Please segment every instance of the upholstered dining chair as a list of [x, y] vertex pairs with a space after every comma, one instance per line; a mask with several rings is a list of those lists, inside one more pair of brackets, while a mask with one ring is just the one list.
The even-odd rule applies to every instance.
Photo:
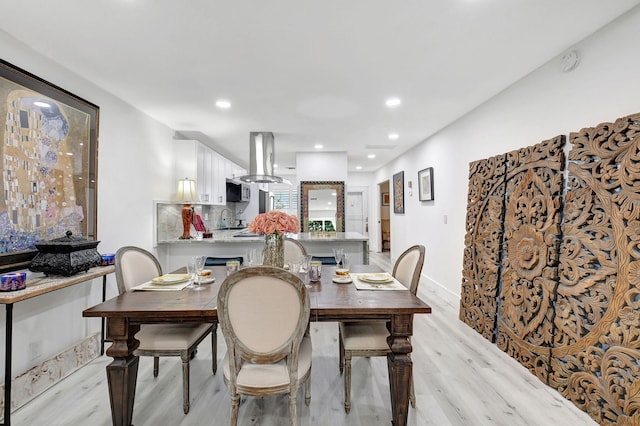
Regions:
[[292, 425], [297, 425], [296, 397], [299, 387], [305, 383], [305, 404], [310, 404], [310, 384], [312, 349], [309, 332], [310, 301], [304, 283], [295, 275], [280, 268], [269, 266], [256, 266], [243, 269], [227, 277], [222, 284], [218, 294], [218, 318], [227, 346], [227, 353], [223, 360], [224, 379], [229, 389], [231, 398], [230, 426], [237, 425], [240, 396], [265, 396], [288, 394], [290, 421]]
[[301, 258], [307, 255], [305, 247], [297, 240], [286, 236], [283, 240], [284, 244], [284, 264], [300, 263], [299, 262]]
[[[387, 342], [389, 334], [384, 321], [370, 321], [368, 322], [340, 322], [339, 327], [340, 373], [344, 373], [344, 389], [345, 399], [344, 404], [346, 413], [350, 413], [351, 403], [350, 399], [351, 389], [351, 360], [353, 356], [369, 357], [376, 356], [385, 356], [391, 351]], [[393, 273], [394, 278], [407, 287], [412, 294], [416, 295], [425, 256], [425, 247], [421, 245], [414, 245], [402, 253], [394, 264]], [[409, 397], [412, 407], [416, 406], [413, 376], [410, 383]]]
[[[217, 341], [215, 324], [207, 323], [203, 324], [142, 324], [140, 330], [135, 337], [141, 343], [135, 353], [139, 356], [152, 356], [154, 359], [153, 376], [158, 377], [160, 356], [180, 356], [182, 361], [183, 387], [183, 409], [185, 414], [189, 413], [190, 404], [189, 391], [190, 361], [197, 348], [198, 344], [210, 334], [212, 343], [212, 370], [214, 375], [217, 369], [216, 352]], [[163, 274], [161, 266], [153, 254], [141, 248], [126, 245], [118, 250], [115, 257], [115, 270], [117, 286], [120, 294], [131, 290], [131, 288], [148, 281]]]

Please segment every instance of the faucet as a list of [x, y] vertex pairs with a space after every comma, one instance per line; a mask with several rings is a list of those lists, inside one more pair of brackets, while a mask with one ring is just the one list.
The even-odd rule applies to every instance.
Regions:
[[[228, 229], [231, 225], [232, 227], [233, 223], [229, 224], [227, 223], [227, 219], [231, 220], [233, 217], [233, 212], [228, 208], [223, 208], [220, 214], [219, 227], [221, 229]], [[228, 214], [227, 218], [226, 218], [225, 220], [224, 215], [226, 211]]]

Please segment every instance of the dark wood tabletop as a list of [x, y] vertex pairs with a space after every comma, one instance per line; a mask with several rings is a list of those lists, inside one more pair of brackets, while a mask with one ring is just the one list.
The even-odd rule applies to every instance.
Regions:
[[[120, 295], [84, 311], [83, 317], [134, 317], [142, 322], [173, 322], [177, 320], [188, 321], [217, 321], [217, 292], [226, 276], [225, 266], [215, 266], [209, 268], [215, 278], [215, 282], [202, 285], [204, 291], [193, 291], [186, 289], [179, 291], [135, 291]], [[322, 282], [310, 283], [308, 290], [310, 296], [312, 321], [334, 321], [343, 320], [357, 309], [356, 316], [363, 319], [401, 313], [410, 314], [426, 314], [431, 312], [431, 308], [417, 297], [406, 291], [369, 291], [357, 290], [353, 284], [335, 284], [332, 280], [335, 267], [326, 265], [323, 267]], [[356, 265], [351, 267], [351, 272], [380, 272], [377, 267], [370, 265]], [[183, 273], [182, 269], [175, 273]], [[162, 311], [162, 317], [157, 314]]]

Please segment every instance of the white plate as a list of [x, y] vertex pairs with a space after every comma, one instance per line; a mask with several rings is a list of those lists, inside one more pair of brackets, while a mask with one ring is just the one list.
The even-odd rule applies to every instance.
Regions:
[[387, 283], [393, 282], [393, 277], [387, 273], [372, 273], [370, 274], [360, 274], [358, 277], [361, 281], [378, 284]]
[[158, 277], [152, 279], [151, 282], [156, 285], [161, 285], [163, 284], [168, 285], [180, 283], [187, 281], [189, 278], [189, 274], [165, 274], [165, 275]]
[[343, 284], [351, 283], [352, 281], [351, 277], [349, 276], [334, 276], [332, 280], [334, 283]]
[[201, 277], [200, 283], [203, 284], [207, 284], [211, 283], [215, 281], [215, 277], [211, 276], [207, 277]]

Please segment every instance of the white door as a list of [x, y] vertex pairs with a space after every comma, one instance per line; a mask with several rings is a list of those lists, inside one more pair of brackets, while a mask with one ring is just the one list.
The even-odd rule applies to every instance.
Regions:
[[363, 191], [349, 191], [347, 193], [345, 210], [345, 232], [356, 232], [366, 236], [368, 231], [366, 228], [366, 219], [364, 197]]

